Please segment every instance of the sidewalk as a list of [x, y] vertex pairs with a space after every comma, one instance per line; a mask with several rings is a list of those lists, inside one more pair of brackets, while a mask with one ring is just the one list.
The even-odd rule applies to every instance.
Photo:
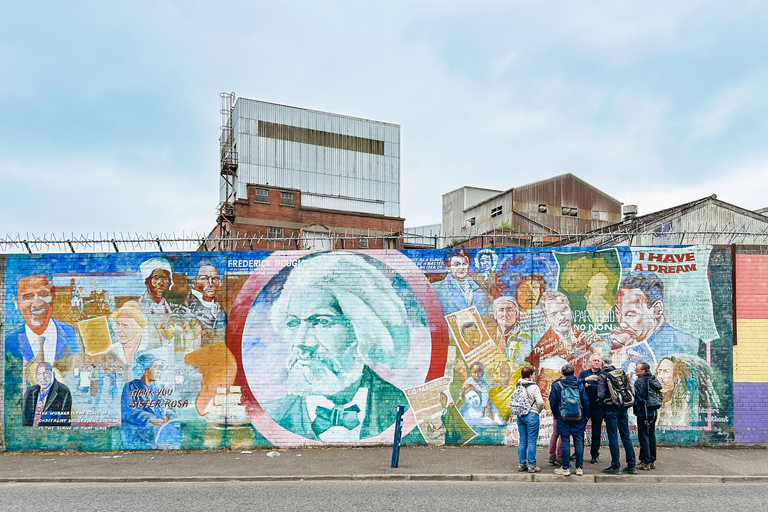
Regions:
[[709, 483], [768, 482], [768, 450], [763, 448], [749, 449], [698, 448], [659, 448], [656, 471], [639, 471], [637, 475], [604, 475], [600, 471], [608, 466], [610, 457], [606, 446], [601, 449], [601, 463], [594, 465], [585, 460], [584, 476], [561, 477], [554, 475], [545, 449], [540, 449], [537, 456], [543, 472], [533, 475], [517, 472], [516, 448], [492, 446], [469, 446], [465, 447], [402, 447], [399, 468], [390, 468], [392, 447], [255, 450], [250, 453], [231, 451], [191, 452], [29, 453], [4, 453], [0, 455], [0, 482], [122, 482], [165, 481], [174, 482], [322, 480], [446, 480], [481, 481], [614, 482]]

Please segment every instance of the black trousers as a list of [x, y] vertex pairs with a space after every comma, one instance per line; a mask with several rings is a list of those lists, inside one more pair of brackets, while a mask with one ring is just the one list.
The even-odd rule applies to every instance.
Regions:
[[638, 435], [638, 439], [640, 447], [639, 458], [641, 463], [649, 464], [656, 461], [656, 456], [657, 450], [655, 433], [657, 417], [658, 417], [657, 411], [648, 411], [650, 416], [637, 416]]
[[599, 458], [599, 450], [601, 442], [601, 436], [603, 420], [603, 414], [602, 409], [598, 408], [597, 410], [590, 410], [590, 414], [589, 416], [591, 423], [591, 439], [590, 454], [592, 459]]

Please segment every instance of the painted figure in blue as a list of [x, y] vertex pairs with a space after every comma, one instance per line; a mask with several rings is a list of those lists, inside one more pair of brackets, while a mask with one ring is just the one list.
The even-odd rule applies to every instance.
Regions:
[[124, 385], [121, 400], [121, 440], [123, 449], [157, 449], [156, 438], [156, 429], [170, 420], [173, 415], [172, 410], [162, 407], [163, 397], [159, 397], [156, 382], [160, 374], [159, 361], [152, 353], [143, 353], [137, 357], [134, 369], [134, 375], [138, 377]]
[[[610, 339], [613, 345], [613, 349], [627, 347], [646, 342], [655, 355], [656, 361], [667, 354], [678, 353], [697, 354], [701, 343], [700, 339], [673, 327], [667, 323], [664, 314], [664, 285], [653, 272], [630, 272], [622, 282], [616, 295], [616, 317], [620, 328], [611, 332]], [[651, 371], [655, 370], [651, 361]]]
[[[35, 358], [37, 362], [55, 363], [60, 360], [67, 360], [72, 356], [79, 353], [79, 346], [73, 326], [52, 318], [55, 295], [55, 287], [51, 285], [47, 276], [41, 274], [22, 277], [17, 282], [17, 293], [13, 300], [24, 321], [24, 325], [8, 332], [5, 339], [6, 350], [9, 354], [22, 357], [24, 361], [28, 362]], [[70, 369], [66, 366], [62, 371]]]
[[479, 362], [473, 362], [470, 366], [470, 375], [463, 384], [461, 390], [462, 399], [471, 389], [476, 392], [481, 402], [481, 417], [492, 418], [491, 407], [491, 403], [489, 394], [490, 388], [484, 377], [485, 369], [483, 363]]
[[443, 309], [445, 315], [474, 306], [478, 309], [479, 314], [483, 315], [487, 313], [492, 299], [486, 292], [473, 278], [468, 275], [470, 264], [470, 257], [463, 248], [449, 253], [444, 260], [444, 264], [449, 273], [446, 278], [433, 284]]
[[409, 406], [402, 391], [378, 375], [373, 367], [379, 365], [394, 369], [406, 368], [411, 336], [409, 314], [402, 299], [397, 294], [389, 278], [357, 253], [331, 252], [304, 259], [289, 275], [270, 312], [273, 329], [291, 345], [286, 364], [288, 396], [262, 404], [265, 410], [281, 427], [310, 439], [336, 442], [351, 441], [376, 436], [394, 423], [397, 405]]

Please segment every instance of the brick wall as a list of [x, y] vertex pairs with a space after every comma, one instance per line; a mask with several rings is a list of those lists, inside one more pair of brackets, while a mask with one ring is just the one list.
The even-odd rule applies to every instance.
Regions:
[[[301, 203], [301, 194], [299, 190], [249, 186], [247, 200], [237, 200], [234, 204], [235, 221], [233, 230], [241, 237], [256, 238], [268, 238], [270, 227], [281, 229], [280, 238], [294, 238], [298, 241], [253, 241], [245, 247], [260, 250], [275, 250], [306, 249], [302, 239], [302, 230], [330, 233], [331, 238], [340, 237], [334, 241], [333, 249], [361, 249], [360, 238], [365, 237], [368, 243], [368, 249], [402, 248], [402, 240], [390, 235], [404, 232], [404, 219], [371, 214], [336, 211], [304, 207]], [[256, 189], [267, 190], [267, 201], [258, 201], [256, 195]], [[291, 204], [282, 204], [281, 194], [291, 194]]]
[[[583, 369], [591, 352], [610, 353], [630, 374], [638, 361], [645, 361], [662, 374], [667, 391], [659, 428], [659, 441], [669, 444], [729, 442], [750, 406], [737, 398], [734, 419], [733, 364], [749, 376], [751, 359], [732, 352], [731, 264], [729, 248], [696, 247], [674, 248], [384, 250], [316, 252], [302, 251], [8, 255], [2, 277], [4, 325], [3, 434], [6, 449], [65, 449], [82, 450], [182, 448], [199, 449], [340, 444], [355, 445], [391, 443], [397, 406], [405, 407], [403, 428], [405, 444], [516, 444], [516, 422], [508, 422], [508, 401], [523, 365], [534, 364], [542, 391], [547, 395], [549, 378], [566, 362]], [[645, 298], [630, 315], [628, 298], [641, 283]], [[552, 428], [552, 416], [544, 411], [540, 438], [545, 442]], [[36, 410], [37, 398], [54, 379], [48, 393], [56, 399]], [[637, 320], [630, 324], [617, 321], [614, 305]], [[738, 347], [750, 347], [746, 326]]]
[[736, 441], [742, 443], [768, 443], [768, 369], [768, 345], [765, 334], [768, 324], [768, 247], [755, 247], [751, 248], [739, 248], [736, 258], [736, 288], [737, 344], [734, 348], [734, 387], [735, 427]]

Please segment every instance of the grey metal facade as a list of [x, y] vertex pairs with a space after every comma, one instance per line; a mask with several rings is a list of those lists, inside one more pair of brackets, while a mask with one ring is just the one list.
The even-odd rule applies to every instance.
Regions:
[[[266, 185], [300, 190], [302, 206], [308, 207], [373, 214], [394, 217], [400, 217], [400, 129], [398, 125], [293, 107], [239, 97], [234, 106], [232, 123], [233, 141], [240, 160], [234, 187], [237, 199], [247, 198], [247, 184]], [[330, 147], [322, 142], [316, 143], [282, 139], [264, 130], [265, 126], [283, 128], [285, 132], [299, 133], [300, 137], [326, 140], [335, 139], [338, 147]], [[383, 154], [343, 148], [362, 140]], [[222, 182], [221, 201], [225, 200]]]
[[499, 229], [511, 230], [521, 233], [584, 233], [621, 220], [621, 202], [571, 174], [566, 174], [503, 191], [465, 187], [443, 194], [443, 228], [445, 236], [473, 237]]

